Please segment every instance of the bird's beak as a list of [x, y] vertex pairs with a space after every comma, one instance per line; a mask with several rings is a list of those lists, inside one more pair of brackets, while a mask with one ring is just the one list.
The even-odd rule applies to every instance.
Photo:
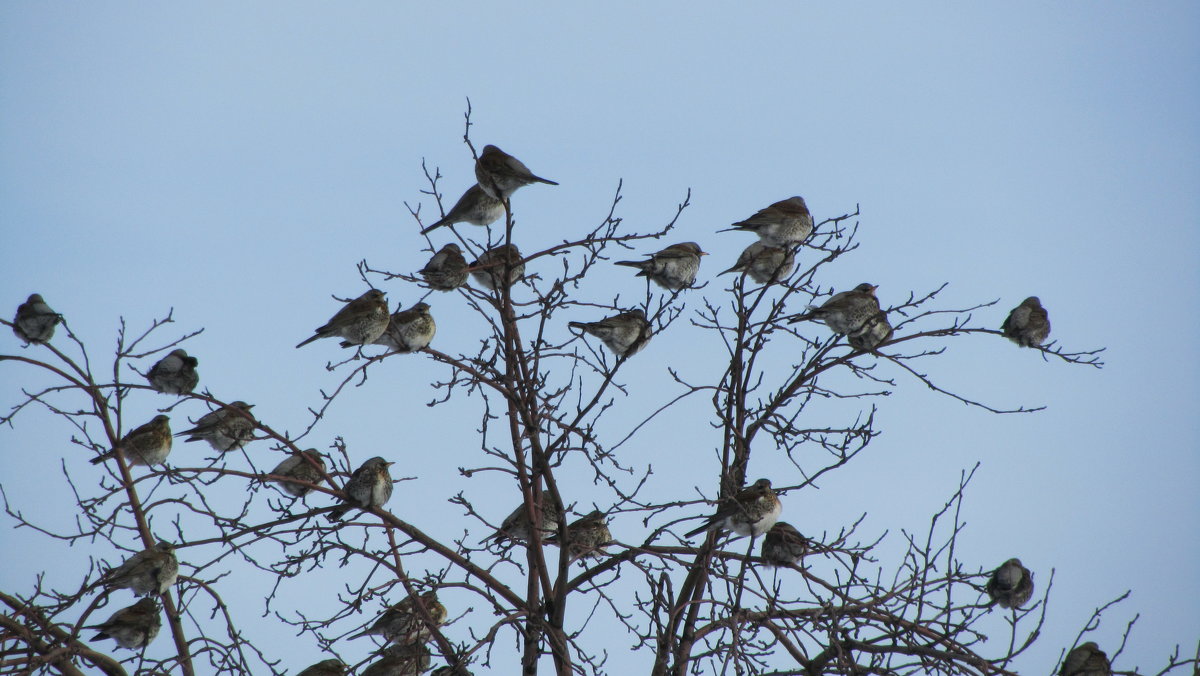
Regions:
[[700, 251], [699, 254], [701, 256], [705, 256], [710, 254], [708, 252]]
[[388, 462], [387, 461], [386, 466], [389, 467], [393, 465], [397, 463], [394, 462]]

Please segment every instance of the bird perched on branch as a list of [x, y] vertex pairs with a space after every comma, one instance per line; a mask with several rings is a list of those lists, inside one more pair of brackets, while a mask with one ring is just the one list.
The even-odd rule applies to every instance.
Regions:
[[[524, 542], [529, 540], [531, 536], [531, 522], [527, 505], [523, 501], [503, 522], [492, 538], [498, 540], [504, 540], [508, 539], [519, 542]], [[539, 530], [542, 541], [557, 531], [560, 519], [558, 510], [549, 494], [543, 492], [540, 509]]]
[[154, 546], [136, 553], [117, 567], [111, 570], [101, 578], [101, 583], [111, 589], [130, 588], [137, 596], [148, 596], [162, 594], [175, 583], [178, 575], [179, 564], [174, 552], [174, 545], [160, 541]]
[[198, 363], [197, 359], [188, 355], [184, 349], [175, 349], [152, 366], [146, 376], [152, 388], [160, 393], [180, 395], [191, 393], [198, 384], [199, 376], [196, 370]]
[[778, 521], [767, 531], [761, 547], [760, 554], [767, 564], [773, 566], [788, 566], [799, 562], [809, 549], [809, 543], [795, 528], [786, 522]]
[[[318, 452], [314, 448], [293, 454], [278, 464], [269, 474], [286, 477], [313, 484], [318, 484], [322, 479], [322, 475], [326, 470], [326, 465]], [[303, 497], [314, 489], [310, 486], [293, 482], [280, 480], [273, 480], [278, 482], [281, 490], [294, 497]]]
[[224, 452], [243, 448], [245, 444], [253, 438], [255, 422], [249, 412], [253, 405], [240, 401], [234, 401], [228, 405], [208, 413], [197, 420], [193, 428], [178, 433], [174, 436], [188, 436], [185, 442], [205, 441], [217, 451]]
[[384, 652], [381, 659], [369, 665], [361, 672], [361, 676], [418, 676], [426, 671], [431, 665], [431, 652], [424, 644], [414, 643], [389, 646]]
[[867, 351], [873, 351], [881, 344], [890, 339], [893, 334], [893, 329], [888, 320], [885, 312], [880, 311], [868, 318], [858, 330], [848, 335], [847, 339], [850, 346], [858, 350]]
[[535, 175], [520, 160], [492, 145], [486, 145], [476, 161], [475, 171], [479, 186], [487, 195], [499, 200], [507, 199], [519, 188], [537, 182], [553, 185], [559, 185], [555, 182]]
[[618, 261], [614, 264], [640, 269], [637, 275], [647, 277], [661, 288], [672, 290], [680, 290], [688, 288], [694, 284], [701, 262], [701, 257], [707, 255], [696, 242], [685, 242], [671, 245], [653, 254], [648, 254], [649, 258], [643, 261]]
[[1099, 649], [1097, 644], [1090, 641], [1080, 645], [1068, 653], [1059, 672], [1060, 676], [1111, 676], [1112, 672], [1111, 666], [1105, 652]]
[[113, 638], [120, 647], [136, 650], [146, 647], [158, 634], [161, 627], [161, 615], [159, 605], [151, 598], [143, 598], [132, 605], [119, 610], [103, 623], [87, 628], [100, 630], [92, 641]]
[[722, 532], [728, 532], [755, 537], [767, 531], [776, 523], [782, 510], [782, 506], [771, 486], [771, 480], [763, 478], [731, 497], [721, 501], [716, 512], [707, 518], [703, 525], [687, 533], [684, 537], [691, 537], [707, 530], [716, 529]]
[[450, 291], [465, 284], [468, 274], [466, 261], [458, 244], [454, 243], [448, 243], [437, 252], [419, 272], [431, 289], [442, 291]]
[[348, 343], [354, 345], [368, 345], [379, 337], [387, 327], [389, 316], [389, 311], [384, 292], [377, 289], [371, 289], [345, 305], [324, 325], [316, 329], [314, 335], [295, 346], [299, 348], [320, 338], [333, 337], [341, 337]]
[[118, 447], [122, 452], [128, 465], [155, 465], [163, 463], [170, 453], [172, 445], [172, 436], [168, 416], [159, 414], [150, 421], [129, 432], [118, 442], [117, 447], [91, 460], [91, 464], [98, 464], [116, 456]]
[[[396, 352], [407, 353], [418, 351], [428, 346], [436, 333], [436, 324], [430, 312], [430, 306], [423, 302], [419, 302], [407, 310], [399, 310], [391, 315], [388, 326], [382, 335], [374, 341], [374, 344], [382, 345]], [[349, 345], [344, 343], [344, 347]]]
[[472, 672], [462, 666], [452, 666], [446, 665], [434, 669], [430, 674], [430, 676], [473, 676]]
[[1012, 310], [1002, 325], [1001, 330], [1004, 336], [1023, 347], [1036, 347], [1041, 345], [1049, 335], [1051, 329], [1047, 311], [1043, 308], [1038, 297], [1028, 297], [1022, 303]]
[[391, 497], [393, 490], [392, 480], [388, 467], [393, 464], [380, 457], [372, 457], [354, 471], [344, 489], [346, 503], [332, 511], [326, 517], [331, 521], [340, 520], [346, 512], [355, 507], [363, 509], [384, 505]]
[[385, 641], [399, 644], [422, 643], [432, 639], [432, 629], [417, 607], [418, 602], [422, 606], [435, 627], [441, 625], [447, 617], [447, 609], [438, 600], [436, 592], [431, 590], [415, 596], [411, 595], [389, 608], [366, 630], [350, 637], [352, 639], [370, 635], [381, 636]]
[[489, 225], [504, 215], [504, 209], [503, 202], [489, 194], [477, 184], [467, 189], [446, 215], [436, 222], [421, 230], [421, 234], [426, 234], [435, 229], [440, 227], [464, 222], [479, 226], [485, 226]]
[[755, 232], [764, 243], [778, 247], [789, 247], [803, 242], [813, 231], [813, 219], [803, 198], [797, 195], [787, 199], [774, 203], [742, 221], [732, 224], [732, 229]]
[[993, 571], [986, 585], [986, 590], [993, 603], [997, 603], [1004, 608], [1019, 608], [1030, 600], [1034, 589], [1031, 571], [1023, 566], [1020, 560], [1016, 558], [1011, 558]]
[[635, 309], [593, 322], [569, 322], [569, 327], [597, 337], [618, 357], [627, 357], [636, 354], [647, 344], [652, 334], [643, 309]]
[[52, 338], [57, 324], [62, 320], [62, 316], [52, 310], [45, 302], [41, 294], [30, 294], [26, 302], [19, 305], [13, 320], [13, 330], [15, 335], [27, 344], [45, 344]]
[[346, 672], [346, 665], [337, 659], [327, 659], [312, 665], [299, 672], [298, 676], [344, 676]]
[[844, 291], [835, 294], [819, 307], [810, 306], [807, 312], [791, 318], [789, 323], [811, 320], [824, 322], [835, 334], [852, 334], [861, 330], [866, 322], [880, 311], [879, 302], [875, 295], [876, 285], [863, 282], [850, 291]]
[[[593, 511], [567, 526], [566, 533], [566, 549], [570, 563], [584, 557], [602, 558], [606, 553], [603, 548], [613, 541], [605, 516], [601, 511]], [[546, 539], [547, 544], [561, 545], [556, 535], [552, 535]]]
[[[510, 286], [524, 276], [525, 267], [522, 256], [516, 245], [508, 244], [490, 249], [481, 254], [479, 258], [470, 264], [472, 277], [483, 287], [490, 290], [495, 290], [501, 286]], [[508, 270], [507, 283], [505, 275], [506, 268]]]
[[792, 244], [786, 247], [779, 247], [770, 245], [760, 240], [752, 243], [741, 253], [734, 266], [720, 274], [726, 274], [734, 272], [745, 272], [751, 279], [760, 284], [767, 284], [775, 282], [787, 277], [794, 270], [795, 254]]

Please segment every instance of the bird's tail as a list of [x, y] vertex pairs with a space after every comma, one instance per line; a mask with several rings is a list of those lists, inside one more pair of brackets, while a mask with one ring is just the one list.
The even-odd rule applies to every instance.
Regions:
[[617, 261], [613, 264], [624, 266], [632, 267], [642, 269], [644, 270], [647, 261]]
[[685, 537], [689, 538], [699, 534], [711, 528], [712, 524], [706, 522], [705, 524], [685, 534]]
[[352, 507], [348, 505], [343, 505], [331, 511], [326, 515], [328, 520], [334, 522], [340, 521], [349, 510]]
[[301, 342], [294, 347], [299, 348], [312, 342], [322, 337], [320, 334], [314, 334], [313, 336]]
[[440, 220], [421, 230], [419, 234], [427, 234], [435, 229], [443, 226], [449, 224], [448, 219], [444, 217]]
[[115, 457], [116, 453], [115, 449], [107, 452], [89, 461], [91, 462], [89, 463], [97, 465], [100, 464], [109, 459]]

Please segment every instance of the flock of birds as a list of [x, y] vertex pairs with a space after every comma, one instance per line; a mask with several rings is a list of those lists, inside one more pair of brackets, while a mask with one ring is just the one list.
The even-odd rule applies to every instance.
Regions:
[[[111, 589], [128, 588], [143, 598], [97, 626], [96, 639], [111, 638], [124, 648], [141, 649], [154, 639], [161, 625], [159, 605], [152, 599], [174, 585], [179, 567], [172, 544], [160, 542], [109, 571], [100, 581]], [[425, 302], [391, 314], [383, 291], [372, 289], [350, 301], [296, 348], [326, 337], [342, 338], [342, 347], [381, 345], [396, 352], [414, 352], [429, 346], [437, 327]], [[720, 504], [687, 538], [708, 531], [763, 538], [760, 555], [769, 566], [798, 565], [811, 545], [792, 525], [778, 520], [783, 508], [768, 479], [760, 479]], [[125, 435], [114, 448], [90, 461], [96, 465], [121, 454], [129, 465], [161, 465], [170, 454], [173, 436], [187, 436], [186, 441], [205, 441], [221, 453], [241, 448], [254, 437], [255, 422], [248, 403], [237, 401], [202, 416], [191, 429], [173, 435], [166, 415], [159, 415]], [[743, 251], [734, 266], [720, 274], [743, 273], [761, 285], [779, 282], [793, 271], [797, 250], [813, 231], [813, 219], [802, 197], [796, 196], [774, 203], [731, 227], [754, 233], [760, 238]], [[369, 629], [351, 638], [375, 634], [389, 644], [381, 659], [365, 668], [362, 676], [402, 676], [421, 674], [429, 668], [431, 628], [444, 622], [448, 613], [433, 591], [411, 595], [388, 609]], [[505, 203], [518, 188], [534, 183], [558, 184], [534, 174], [516, 158], [489, 144], [476, 161], [477, 184], [468, 189], [445, 216], [421, 232], [459, 223], [488, 226], [505, 214]], [[858, 350], [873, 351], [894, 333], [875, 294], [877, 286], [864, 282], [790, 318], [789, 322], [820, 321]], [[448, 243], [419, 272], [431, 288], [447, 292], [465, 284], [469, 274], [490, 291], [515, 283], [525, 274], [519, 249], [511, 244], [489, 249], [468, 265], [458, 244]], [[704, 251], [693, 241], [668, 246], [640, 261], [618, 261], [666, 290], [679, 291], [694, 285]], [[569, 322], [569, 327], [598, 338], [619, 359], [636, 354], [651, 337], [650, 325], [642, 309], [633, 309], [593, 322]], [[326, 515], [335, 522], [350, 510], [382, 507], [392, 496], [391, 462], [374, 456], [354, 471], [345, 485], [343, 502]], [[326, 466], [319, 452], [311, 449], [291, 455], [270, 472], [283, 492], [302, 498], [326, 477]], [[144, 374], [152, 389], [166, 394], [189, 395], [198, 384], [197, 359], [176, 348]], [[1029, 601], [1034, 590], [1031, 572], [1014, 557], [993, 571], [985, 587], [992, 603], [1017, 609]], [[1005, 336], [1024, 348], [1040, 346], [1051, 332], [1048, 316], [1037, 297], [1030, 297], [1012, 310], [1000, 328]], [[605, 555], [604, 547], [613, 542], [604, 513], [595, 511], [566, 526], [565, 550], [571, 561]], [[20, 305], [12, 325], [16, 335], [27, 343], [48, 343], [60, 318], [37, 293]], [[1061, 676], [1103, 676], [1111, 673], [1105, 654], [1092, 643], [1081, 644], [1066, 656]], [[534, 529], [529, 506], [522, 503], [503, 521], [493, 539], [528, 542]], [[540, 509], [537, 529], [543, 542], [562, 546], [558, 534], [562, 515], [547, 500]], [[303, 669], [299, 676], [342, 676], [346, 666], [332, 658]], [[444, 666], [432, 672], [439, 676], [469, 674], [462, 666]]]

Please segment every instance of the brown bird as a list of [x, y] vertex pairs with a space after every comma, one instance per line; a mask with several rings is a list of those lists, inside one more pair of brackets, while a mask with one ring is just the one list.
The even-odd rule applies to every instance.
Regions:
[[312, 665], [301, 671], [297, 676], [344, 676], [346, 672], [346, 665], [337, 659], [327, 659]]
[[[510, 244], [499, 246], [486, 251], [476, 260], [470, 264], [472, 277], [482, 286], [490, 290], [494, 290], [501, 285], [510, 286], [524, 276], [525, 266], [520, 252], [516, 245]], [[508, 271], [506, 285], [504, 281], [506, 268]]]
[[145, 648], [158, 634], [161, 627], [160, 607], [152, 598], [143, 598], [134, 604], [119, 610], [103, 623], [88, 628], [100, 630], [92, 641], [111, 638], [121, 647], [134, 650]]
[[774, 246], [789, 248], [804, 241], [813, 231], [813, 219], [803, 198], [799, 196], [793, 197], [774, 203], [742, 221], [733, 224], [732, 228], [756, 233], [764, 243]]
[[[159, 414], [150, 421], [136, 428], [124, 436], [117, 445], [121, 450], [127, 463], [131, 465], [153, 465], [162, 464], [170, 453], [172, 445], [172, 436], [168, 416]], [[117, 450], [115, 448], [89, 461], [93, 464], [98, 464], [116, 456]]]
[[1111, 666], [1105, 652], [1099, 649], [1098, 644], [1089, 641], [1070, 651], [1064, 660], [1059, 672], [1060, 676], [1111, 676], [1112, 672]]
[[[312, 484], [319, 484], [322, 480], [322, 475], [326, 470], [326, 465], [318, 452], [314, 448], [293, 454], [278, 464], [269, 474], [286, 477]], [[302, 497], [312, 491], [313, 487], [300, 483], [275, 479], [281, 489], [286, 493], [294, 497]]]
[[[523, 543], [531, 538], [531, 522], [527, 505], [523, 501], [503, 522], [492, 538], [498, 540], [511, 540]], [[540, 510], [539, 529], [542, 541], [557, 531], [560, 520], [558, 510], [549, 494], [543, 493]]]
[[389, 608], [366, 630], [348, 638], [352, 639], [370, 635], [381, 636], [385, 641], [401, 644], [422, 643], [432, 639], [432, 631], [429, 623], [422, 616], [417, 607], [417, 603], [423, 606], [434, 626], [440, 626], [448, 616], [445, 606], [438, 601], [436, 591], [428, 591], [415, 596], [411, 595]]
[[52, 338], [56, 326], [62, 319], [61, 315], [55, 312], [46, 304], [41, 295], [36, 293], [30, 295], [25, 303], [19, 305], [13, 321], [13, 330], [16, 336], [28, 344], [45, 344]]
[[635, 354], [645, 347], [652, 334], [649, 323], [646, 319], [644, 311], [640, 309], [634, 309], [594, 322], [569, 322], [568, 326], [599, 338], [616, 357], [627, 357]]
[[743, 251], [734, 266], [719, 274], [726, 274], [734, 272], [745, 272], [751, 279], [760, 284], [767, 284], [776, 282], [787, 277], [794, 270], [795, 258], [795, 253], [792, 246], [784, 247], [775, 247], [760, 240], [754, 242]]
[[[422, 301], [407, 310], [399, 310], [392, 314], [387, 328], [381, 336], [375, 340], [374, 344], [383, 345], [396, 352], [407, 353], [418, 351], [428, 346], [436, 333], [436, 324], [430, 312], [430, 306]], [[346, 342], [343, 347], [349, 346]]]
[[162, 594], [176, 582], [180, 565], [174, 553], [175, 548], [172, 544], [160, 541], [153, 547], [140, 551], [103, 576], [100, 582], [110, 589], [130, 588], [137, 596], [146, 596]]
[[429, 648], [419, 643], [388, 646], [381, 659], [369, 665], [361, 672], [361, 676], [418, 676], [426, 671], [431, 665], [431, 654]]
[[1042, 306], [1038, 297], [1028, 297], [1018, 306], [1012, 310], [1002, 325], [1001, 330], [1004, 336], [1023, 347], [1036, 347], [1041, 345], [1049, 335], [1051, 329], [1047, 311]]
[[430, 676], [473, 676], [472, 672], [467, 669], [463, 666], [452, 666], [448, 665], [439, 667], [430, 672]]
[[782, 506], [771, 486], [770, 480], [762, 478], [750, 486], [741, 490], [733, 497], [722, 500], [716, 512], [707, 518], [703, 525], [687, 533], [684, 537], [691, 537], [707, 530], [712, 529], [755, 537], [764, 533], [776, 523], [782, 510]]
[[504, 209], [503, 202], [490, 195], [477, 184], [467, 189], [446, 215], [436, 222], [421, 230], [421, 234], [426, 234], [435, 229], [440, 227], [464, 222], [479, 226], [485, 226], [489, 225], [504, 215]]
[[878, 346], [892, 337], [893, 329], [887, 319], [886, 312], [880, 311], [868, 318], [861, 328], [847, 336], [847, 340], [851, 347], [863, 351], [874, 351]]
[[175, 349], [152, 366], [146, 377], [153, 389], [161, 393], [180, 395], [191, 393], [199, 382], [199, 376], [196, 370], [198, 363], [197, 359], [188, 355], [184, 349]]
[[867, 320], [880, 311], [879, 302], [875, 295], [876, 285], [861, 283], [851, 291], [840, 292], [835, 294], [819, 307], [810, 306], [807, 312], [791, 318], [789, 323], [811, 320], [822, 321], [836, 334], [853, 334], [862, 329]]
[[688, 288], [694, 284], [701, 262], [701, 257], [707, 255], [696, 242], [685, 242], [671, 245], [653, 254], [649, 254], [649, 259], [642, 261], [618, 261], [614, 264], [640, 269], [637, 275], [647, 277], [661, 288], [672, 290], [680, 290]]
[[760, 554], [767, 564], [773, 566], [787, 566], [798, 563], [808, 551], [810, 543], [795, 528], [786, 522], [778, 521], [767, 531], [761, 547]]
[[993, 603], [997, 603], [1004, 608], [1019, 608], [1029, 601], [1034, 591], [1032, 576], [1031, 572], [1023, 566], [1020, 560], [1016, 558], [1011, 558], [993, 571], [986, 585], [986, 590]]
[[255, 406], [242, 401], [234, 401], [228, 405], [208, 413], [199, 418], [193, 428], [178, 433], [174, 436], [188, 436], [185, 442], [206, 441], [215, 450], [222, 452], [240, 449], [254, 437], [255, 421], [248, 411]]
[[393, 483], [388, 467], [393, 464], [380, 457], [373, 457], [353, 472], [344, 489], [345, 497], [344, 504], [330, 512], [326, 517], [331, 521], [338, 521], [351, 509], [355, 507], [365, 509], [386, 504], [393, 492]]
[[454, 243], [448, 243], [439, 250], [419, 272], [431, 289], [442, 291], [451, 291], [465, 284], [468, 274], [466, 261], [458, 244]]
[[[613, 541], [605, 516], [601, 511], [593, 511], [567, 526], [567, 545], [566, 549], [571, 563], [583, 557], [601, 558], [608, 554], [603, 548]], [[546, 543], [560, 545], [557, 535], [547, 538]]]
[[556, 182], [534, 175], [521, 161], [492, 145], [487, 145], [477, 159], [475, 170], [479, 187], [488, 195], [496, 199], [507, 199], [519, 188], [537, 182], [558, 186]]
[[316, 329], [314, 335], [295, 346], [299, 348], [320, 338], [333, 337], [340, 337], [352, 345], [366, 345], [371, 343], [381, 335], [388, 325], [389, 311], [384, 292], [376, 289], [371, 289], [357, 298], [349, 302], [343, 307], [324, 325]]

